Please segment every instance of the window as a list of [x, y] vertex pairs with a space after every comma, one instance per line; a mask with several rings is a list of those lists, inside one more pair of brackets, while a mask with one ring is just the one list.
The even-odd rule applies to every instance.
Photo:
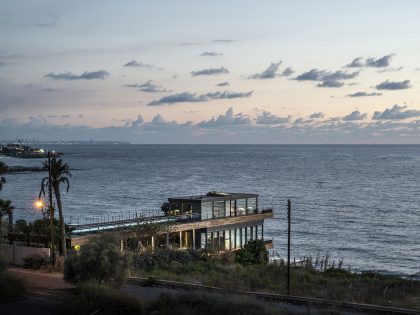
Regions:
[[248, 198], [247, 201], [247, 212], [248, 214], [253, 213], [255, 213], [257, 208], [257, 203], [256, 198]]
[[235, 233], [235, 229], [231, 229], [230, 232], [230, 236], [231, 240], [230, 238], [231, 249], [232, 249], [236, 248], [235, 235], [236, 237]]
[[236, 233], [235, 242], [236, 246], [235, 246], [238, 250], [241, 246], [241, 231], [240, 229], [236, 229], [235, 232]]
[[231, 241], [230, 234], [230, 230], [225, 230], [224, 233], [224, 248], [225, 250], [229, 250], [231, 247]]
[[246, 227], [246, 240], [247, 242], [251, 240], [251, 227]]
[[201, 206], [201, 219], [204, 220], [211, 219], [213, 218], [212, 209], [212, 202], [203, 202]]
[[239, 199], [237, 200], [236, 201], [236, 205], [237, 215], [242, 215], [246, 214], [246, 199]]
[[258, 239], [262, 240], [263, 238], [263, 227], [262, 225], [258, 225], [257, 228], [258, 228], [257, 231], [257, 239]]
[[200, 238], [200, 242], [201, 244], [200, 245], [201, 249], [205, 249], [206, 247], [206, 241], [207, 233], [201, 233], [200, 236], [201, 240]]
[[215, 201], [214, 204], [214, 217], [217, 218], [221, 218], [225, 217], [225, 202], [223, 201]]
[[[237, 215], [236, 210], [236, 205], [235, 200], [230, 200], [231, 212], [231, 216], [235, 216]], [[228, 200], [227, 203], [229, 202]]]
[[244, 246], [246, 242], [246, 228], [241, 228], [241, 246]]
[[230, 217], [231, 215], [230, 201], [228, 200], [226, 201], [225, 202], [225, 215], [226, 217]]

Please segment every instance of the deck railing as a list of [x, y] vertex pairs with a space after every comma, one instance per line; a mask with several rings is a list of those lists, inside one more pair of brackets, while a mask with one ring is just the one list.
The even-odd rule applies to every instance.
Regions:
[[197, 213], [185, 214], [175, 216], [153, 215], [151, 213], [147, 216], [141, 214], [133, 216], [126, 215], [126, 216], [121, 215], [117, 216], [107, 216], [112, 220], [105, 220], [106, 217], [102, 217], [98, 219], [94, 219], [82, 224], [69, 222], [68, 224], [73, 230], [72, 234], [80, 234], [91, 233], [106, 230], [111, 230], [121, 228], [126, 228], [133, 227], [138, 225], [159, 223], [160, 224], [171, 224], [191, 222], [206, 221], [231, 218], [241, 216], [247, 216], [264, 213], [271, 213], [273, 209], [263, 208], [265, 209], [257, 210], [251, 213], [246, 213], [235, 216], [216, 216], [202, 215]]

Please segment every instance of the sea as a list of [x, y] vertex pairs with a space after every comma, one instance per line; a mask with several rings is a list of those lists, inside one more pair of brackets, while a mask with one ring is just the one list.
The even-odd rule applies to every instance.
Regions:
[[[291, 243], [293, 259], [299, 260], [305, 257], [328, 257], [338, 263], [342, 258], [344, 267], [357, 272], [371, 270], [407, 276], [420, 272], [420, 146], [412, 145], [128, 145], [73, 145], [48, 145], [44, 148], [64, 153], [62, 159], [71, 166], [70, 190], [62, 188], [65, 217], [68, 223], [83, 223], [119, 217], [128, 217], [137, 214], [150, 215], [159, 214], [161, 204], [172, 196], [204, 194], [210, 191], [244, 192], [260, 194], [260, 207], [273, 207], [275, 217], [265, 222], [265, 238], [272, 239], [276, 253], [285, 258], [287, 254], [287, 199], [291, 199]], [[38, 196], [42, 179], [46, 173], [6, 174], [7, 182], [0, 194], [0, 198], [11, 199], [16, 208], [14, 218], [32, 220], [43, 216], [32, 205]], [[42, 159], [21, 159], [1, 157], [8, 165], [41, 166]]]

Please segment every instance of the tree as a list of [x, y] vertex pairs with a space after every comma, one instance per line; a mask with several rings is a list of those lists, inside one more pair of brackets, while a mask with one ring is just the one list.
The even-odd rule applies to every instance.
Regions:
[[236, 252], [236, 261], [241, 264], [245, 265], [258, 264], [267, 264], [269, 256], [265, 244], [262, 240], [253, 240], [245, 244], [244, 247]]
[[[70, 168], [67, 163], [63, 163], [62, 159], [51, 158], [51, 185], [55, 195], [58, 209], [59, 211], [60, 238], [61, 244], [61, 254], [65, 257], [67, 253], [66, 246], [66, 235], [64, 217], [62, 204], [61, 197], [60, 184], [67, 184], [66, 192], [68, 192], [70, 187], [69, 178], [71, 177]], [[49, 176], [42, 179], [41, 185], [40, 198], [42, 194], [45, 195], [45, 188], [48, 188], [49, 182]], [[48, 169], [48, 162], [44, 162], [43, 166]]]
[[82, 246], [79, 253], [72, 254], [66, 259], [64, 267], [64, 279], [71, 283], [75, 283], [88, 280], [93, 280], [99, 283], [103, 283], [118, 286], [122, 285], [125, 281], [127, 276], [130, 260], [127, 252], [123, 253], [120, 249], [120, 240], [116, 235], [109, 233], [105, 233], [97, 236], [90, 240], [87, 244]]
[[10, 204], [13, 203], [9, 200], [0, 199], [0, 229], [2, 225], [2, 219], [3, 215], [8, 215], [9, 225], [9, 233], [13, 231], [13, 210], [16, 208]]
[[[0, 174], [2, 174], [6, 173], [7, 169], [8, 169], [7, 165], [3, 162], [0, 162]], [[6, 181], [5, 177], [0, 177], [0, 191], [2, 190], [3, 186], [6, 182]]]

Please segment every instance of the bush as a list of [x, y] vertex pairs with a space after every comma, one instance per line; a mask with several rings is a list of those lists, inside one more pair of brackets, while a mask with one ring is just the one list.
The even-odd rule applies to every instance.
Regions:
[[145, 251], [134, 255], [133, 260], [133, 266], [135, 270], [149, 270], [155, 267], [161, 267], [163, 268], [170, 264], [174, 263], [185, 264], [194, 262], [203, 261], [207, 260], [207, 254], [205, 251], [197, 250], [189, 249], [191, 250], [176, 250], [161, 248], [154, 251]]
[[93, 280], [99, 283], [103, 283], [115, 286], [121, 286], [125, 281], [127, 276], [130, 257], [127, 254], [120, 251], [119, 239], [112, 234], [102, 234], [89, 241], [86, 245], [82, 246], [79, 254], [75, 253], [69, 255], [64, 264], [64, 279], [71, 283], [75, 283], [88, 280]]
[[23, 258], [24, 263], [24, 267], [33, 270], [38, 270], [45, 266], [49, 264], [49, 257], [37, 254], [32, 254], [34, 255], [25, 256], [27, 257]]
[[244, 247], [236, 252], [236, 261], [242, 265], [263, 264], [267, 264], [269, 257], [268, 252], [265, 246], [265, 243], [261, 240], [254, 240], [245, 244]]

